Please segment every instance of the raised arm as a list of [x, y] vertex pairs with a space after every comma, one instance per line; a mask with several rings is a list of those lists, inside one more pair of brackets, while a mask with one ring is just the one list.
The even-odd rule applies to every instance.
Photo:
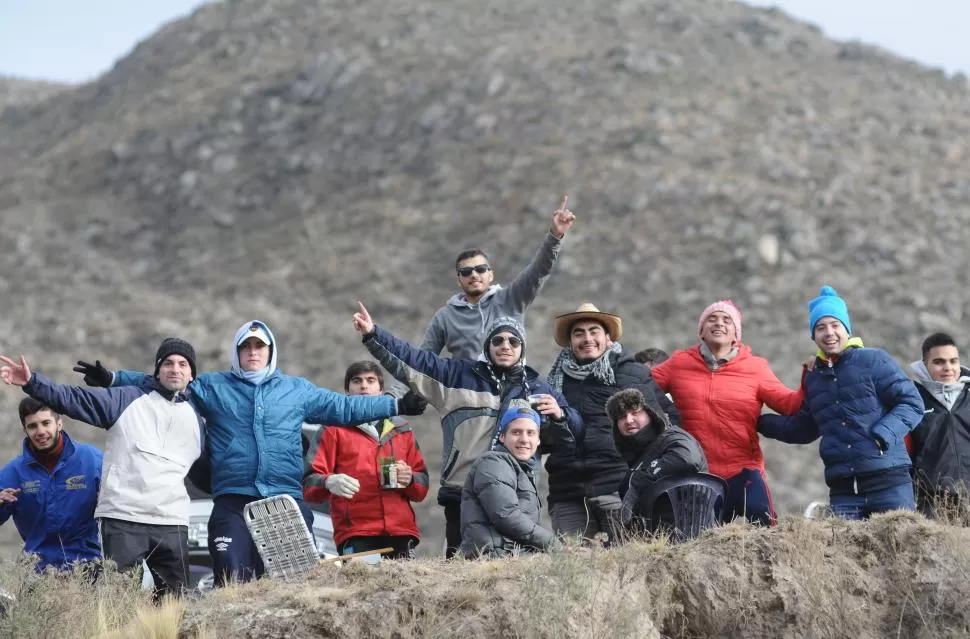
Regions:
[[555, 540], [553, 533], [539, 525], [519, 507], [515, 473], [508, 462], [495, 455], [490, 455], [479, 462], [473, 485], [473, 489], [479, 500], [485, 513], [498, 532], [517, 543], [543, 549], [548, 548]]
[[6, 384], [21, 386], [26, 394], [44, 403], [57, 412], [98, 427], [107, 428], [114, 424], [128, 405], [143, 393], [140, 389], [130, 387], [110, 389], [91, 389], [55, 383], [42, 375], [32, 373], [26, 360], [22, 355], [19, 364], [8, 358], [0, 356], [0, 360], [4, 365], [0, 370], [0, 376]]
[[466, 366], [473, 365], [469, 362], [444, 358], [433, 353], [415, 348], [406, 342], [395, 337], [389, 332], [375, 325], [363, 304], [359, 302], [359, 311], [354, 316], [354, 327], [362, 334], [365, 347], [391, 375], [406, 385], [438, 409], [442, 410], [446, 401], [447, 389], [459, 387], [462, 374]]
[[549, 231], [544, 237], [543, 242], [533, 259], [512, 281], [506, 289], [499, 291], [498, 295], [504, 296], [506, 305], [516, 313], [523, 313], [534, 300], [548, 278], [558, 258], [564, 236], [575, 221], [576, 215], [566, 208], [568, 197], [564, 196], [560, 208], [554, 212]]

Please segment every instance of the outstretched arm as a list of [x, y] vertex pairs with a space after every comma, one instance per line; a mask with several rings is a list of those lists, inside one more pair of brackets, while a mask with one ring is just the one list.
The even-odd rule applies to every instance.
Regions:
[[516, 313], [524, 313], [527, 307], [533, 302], [551, 273], [560, 252], [563, 238], [576, 219], [575, 214], [566, 208], [568, 197], [564, 196], [560, 207], [553, 214], [550, 228], [533, 260], [512, 281], [506, 289], [498, 294], [504, 295], [508, 306]]
[[453, 360], [441, 357], [433, 353], [415, 348], [375, 325], [363, 304], [359, 302], [359, 311], [353, 317], [355, 329], [363, 336], [363, 343], [380, 364], [396, 378], [441, 411], [445, 405], [447, 389], [458, 387], [463, 368], [472, 364], [461, 360]]
[[5, 383], [21, 386], [26, 394], [46, 404], [55, 411], [75, 419], [98, 427], [107, 428], [113, 425], [131, 402], [142, 394], [138, 388], [92, 389], [55, 383], [44, 376], [31, 372], [25, 358], [21, 356], [19, 364], [1, 355], [0, 360], [5, 364], [0, 370], [0, 377]]
[[796, 444], [805, 444], [813, 442], [820, 437], [820, 432], [806, 402], [796, 414], [791, 416], [764, 414], [758, 419], [757, 430], [761, 435], [787, 443]]

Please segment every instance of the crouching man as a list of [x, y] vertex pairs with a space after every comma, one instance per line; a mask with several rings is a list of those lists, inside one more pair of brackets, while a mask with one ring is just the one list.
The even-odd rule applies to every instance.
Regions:
[[539, 442], [540, 415], [528, 408], [509, 408], [502, 415], [499, 426], [498, 445], [492, 450], [480, 456], [472, 466], [463, 487], [461, 505], [461, 553], [468, 558], [483, 556], [507, 556], [521, 551], [530, 552], [543, 551], [554, 545], [557, 539], [553, 533], [540, 525], [540, 503], [537, 491], [534, 469], [534, 458]]
[[652, 394], [645, 396], [639, 389], [632, 388], [619, 391], [610, 397], [606, 404], [606, 411], [613, 423], [613, 437], [617, 450], [626, 462], [630, 470], [626, 478], [620, 485], [620, 493], [622, 497], [621, 520], [627, 530], [641, 532], [643, 528], [642, 522], [646, 519], [656, 524], [673, 524], [669, 501], [662, 503], [659, 513], [653, 503], [644, 503], [644, 499], [658, 480], [688, 476], [708, 471], [707, 461], [700, 445], [689, 433], [669, 422], [656, 397]]

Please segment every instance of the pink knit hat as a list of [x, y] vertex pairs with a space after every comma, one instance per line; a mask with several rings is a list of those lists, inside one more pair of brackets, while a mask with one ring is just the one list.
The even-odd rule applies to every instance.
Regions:
[[720, 300], [708, 306], [701, 314], [698, 323], [698, 336], [700, 337], [704, 323], [709, 316], [718, 311], [723, 312], [730, 316], [734, 323], [736, 330], [736, 342], [740, 344], [742, 335], [742, 316], [741, 312], [735, 304], [730, 300]]

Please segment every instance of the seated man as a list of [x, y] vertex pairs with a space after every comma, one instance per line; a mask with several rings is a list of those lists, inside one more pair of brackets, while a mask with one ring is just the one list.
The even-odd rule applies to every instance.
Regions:
[[620, 488], [622, 498], [621, 521], [629, 529], [637, 529], [637, 520], [644, 518], [673, 525], [669, 501], [665, 510], [659, 513], [653, 512], [654, 504], [644, 504], [641, 500], [655, 483], [662, 479], [687, 476], [708, 471], [707, 461], [698, 442], [684, 430], [670, 423], [653, 394], [645, 396], [639, 389], [631, 388], [617, 392], [607, 400], [606, 410], [614, 425], [613, 436], [617, 449], [631, 470]]
[[[398, 416], [386, 419], [369, 421], [353, 426], [325, 426], [309, 473], [304, 479], [304, 494], [307, 501], [314, 502], [330, 501], [335, 542], [341, 555], [392, 547], [394, 552], [383, 555], [388, 558], [411, 558], [419, 539], [419, 531], [411, 503], [423, 501], [428, 492], [429, 480], [424, 460], [408, 422]], [[345, 372], [344, 387], [348, 395], [379, 396], [384, 390], [384, 377], [378, 365], [370, 360], [353, 363]], [[382, 460], [393, 460], [393, 471], [385, 470], [390, 464], [381, 464]]]
[[917, 507], [926, 515], [932, 517], [938, 515], [938, 506], [951, 507], [961, 504], [965, 512], [970, 482], [970, 384], [970, 369], [961, 366], [960, 352], [953, 338], [945, 333], [936, 333], [926, 338], [922, 345], [922, 359], [911, 364], [917, 389], [925, 405], [922, 420], [912, 432], [912, 456], [916, 479]]
[[[40, 572], [51, 566], [63, 571], [76, 562], [94, 561], [101, 558], [98, 528], [94, 515], [100, 484], [103, 453], [93, 446], [74, 442], [62, 428], [62, 418], [43, 403], [28, 397], [20, 402], [19, 413], [24, 432], [23, 453], [0, 470], [0, 525], [11, 516], [24, 543], [24, 553], [38, 555], [36, 570]], [[47, 504], [59, 504], [59, 508], [48, 508]]]
[[472, 466], [463, 486], [461, 504], [461, 553], [468, 558], [487, 556], [504, 556], [520, 551], [532, 552], [546, 550], [556, 542], [555, 534], [540, 525], [540, 507], [534, 470], [534, 458], [539, 442], [540, 415], [528, 408], [510, 408], [503, 413], [499, 427], [499, 444], [492, 450], [480, 456]]

